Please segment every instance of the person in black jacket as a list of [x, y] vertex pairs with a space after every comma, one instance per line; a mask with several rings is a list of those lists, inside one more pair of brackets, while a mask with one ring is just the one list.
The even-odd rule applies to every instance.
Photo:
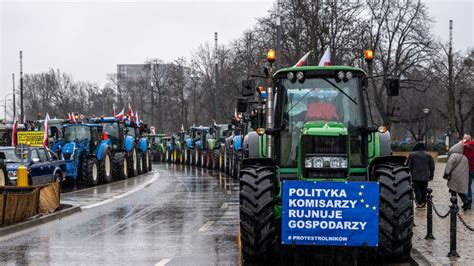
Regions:
[[410, 170], [410, 172], [414, 189], [416, 203], [418, 208], [423, 208], [426, 204], [426, 197], [428, 185], [429, 181], [433, 180], [434, 172], [435, 168], [434, 161], [431, 155], [424, 151], [424, 144], [419, 142], [414, 146], [413, 151], [414, 151], [408, 158], [407, 164]]

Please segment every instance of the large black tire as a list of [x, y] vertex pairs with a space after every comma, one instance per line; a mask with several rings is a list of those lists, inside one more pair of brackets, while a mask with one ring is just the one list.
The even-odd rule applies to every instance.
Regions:
[[274, 175], [272, 167], [262, 166], [246, 166], [240, 174], [240, 228], [242, 248], [244, 263], [253, 262], [262, 262], [267, 260], [275, 250], [277, 246], [277, 237], [276, 220], [274, 217]]
[[152, 149], [152, 153], [151, 153], [153, 160], [153, 162], [159, 162], [160, 160], [159, 152], [155, 149]]
[[137, 154], [137, 175], [141, 175], [144, 171], [143, 170], [144, 166], [143, 161], [143, 157], [144, 157], [142, 153], [138, 151]]
[[146, 151], [143, 155], [142, 159], [143, 163], [143, 167], [142, 172], [145, 173], [150, 171], [151, 169], [150, 155], [149, 150], [146, 150]]
[[110, 183], [112, 180], [112, 160], [110, 150], [107, 149], [102, 159], [99, 163], [99, 178], [100, 182], [105, 183]]
[[113, 158], [113, 162], [112, 173], [113, 177], [120, 180], [127, 179], [128, 177], [128, 166], [126, 157], [124, 152], [118, 152], [114, 154]]
[[98, 185], [99, 181], [99, 165], [97, 159], [93, 157], [89, 158], [85, 157], [82, 161], [81, 168], [81, 172], [82, 176], [81, 178], [84, 182], [90, 186], [94, 186]]
[[134, 148], [129, 152], [127, 154], [127, 160], [129, 177], [133, 177], [137, 175], [138, 175], [138, 153], [136, 149]]
[[379, 182], [380, 186], [379, 241], [378, 255], [381, 260], [386, 261], [404, 261], [409, 258], [412, 247], [413, 226], [414, 218], [412, 186], [408, 168], [402, 164], [383, 164], [375, 166], [375, 176]]

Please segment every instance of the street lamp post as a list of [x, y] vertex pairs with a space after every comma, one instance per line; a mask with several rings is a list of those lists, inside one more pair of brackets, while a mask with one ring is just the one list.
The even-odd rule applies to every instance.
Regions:
[[[13, 93], [8, 93], [10, 94], [6, 94], [4, 98], [4, 121], [6, 121], [6, 111], [7, 103], [6, 105], [7, 101], [7, 97], [11, 95], [13, 95]], [[8, 101], [13, 101], [10, 99], [8, 99]]]
[[423, 109], [424, 116], [425, 114], [424, 119], [424, 126], [425, 130], [424, 137], [424, 142], [426, 146], [427, 143], [427, 134], [428, 130], [427, 125], [427, 119], [429, 112], [430, 114], [430, 109], [426, 108]]

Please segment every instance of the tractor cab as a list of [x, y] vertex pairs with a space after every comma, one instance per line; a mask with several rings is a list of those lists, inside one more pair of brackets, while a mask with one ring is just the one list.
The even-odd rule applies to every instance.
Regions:
[[357, 170], [350, 171], [350, 169], [367, 168], [368, 160], [375, 155], [367, 152], [369, 137], [367, 133], [367, 120], [364, 99], [362, 95], [362, 87], [365, 75], [364, 71], [358, 68], [334, 66], [335, 67], [300, 67], [283, 69], [275, 73], [274, 77], [276, 86], [275, 95], [275, 123], [274, 128], [278, 130], [278, 136], [274, 140], [274, 156], [277, 163], [282, 167], [298, 169], [298, 177], [302, 179], [333, 179], [348, 178], [352, 174], [356, 174]]
[[91, 120], [91, 123], [98, 124], [102, 125], [103, 129], [103, 131], [107, 136], [108, 139], [110, 139], [112, 150], [123, 149], [124, 137], [124, 122], [119, 119], [112, 117], [105, 117], [103, 118], [95, 118]]
[[[13, 123], [7, 123], [9, 122], [0, 124], [0, 146], [11, 146], [12, 142]], [[26, 126], [23, 124], [18, 124], [17, 129], [18, 131], [22, 131], [26, 130]]]
[[[62, 129], [64, 124], [66, 123], [66, 120], [62, 119], [58, 119], [54, 118], [55, 119], [49, 119], [48, 122], [48, 147], [52, 148], [52, 146], [55, 141], [63, 138], [63, 133]], [[44, 125], [45, 121], [43, 120], [39, 120], [35, 122], [35, 128], [39, 131], [44, 131]]]
[[195, 149], [201, 150], [205, 149], [207, 137], [211, 135], [210, 128], [208, 127], [199, 126], [197, 127], [191, 127], [191, 133], [194, 145], [193, 145]]

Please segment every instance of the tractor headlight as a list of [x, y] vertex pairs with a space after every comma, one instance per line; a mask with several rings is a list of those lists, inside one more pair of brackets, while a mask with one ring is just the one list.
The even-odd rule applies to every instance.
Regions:
[[294, 81], [295, 76], [294, 75], [292, 72], [288, 72], [287, 75], [287, 79], [291, 81]]
[[352, 78], [353, 76], [353, 75], [351, 71], [348, 71], [348, 73], [347, 71], [345, 75], [348, 80]]
[[323, 158], [319, 157], [315, 157], [313, 160], [314, 167], [317, 168], [322, 168], [323, 166]]
[[340, 168], [340, 158], [331, 158], [330, 161], [330, 167], [333, 168]]
[[339, 71], [337, 74], [337, 76], [340, 80], [344, 79], [345, 75], [343, 71]]
[[329, 168], [340, 169], [344, 169], [348, 167], [348, 162], [346, 157], [329, 157], [323, 156], [325, 157], [313, 156], [307, 156], [309, 157], [305, 157], [305, 168]]
[[304, 73], [300, 71], [298, 72], [297, 72], [296, 76], [299, 81], [303, 81], [304, 77]]

